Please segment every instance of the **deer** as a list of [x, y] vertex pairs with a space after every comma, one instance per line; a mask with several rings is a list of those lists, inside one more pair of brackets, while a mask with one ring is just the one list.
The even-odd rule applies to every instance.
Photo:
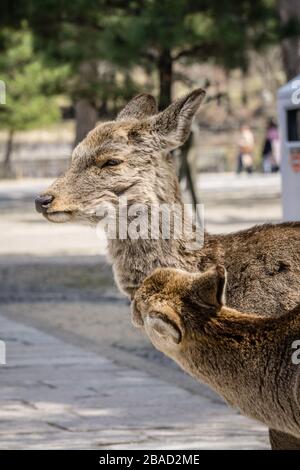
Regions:
[[[100, 123], [81, 141], [73, 151], [70, 165], [64, 175], [58, 178], [35, 199], [36, 210], [50, 222], [59, 223], [75, 222], [95, 226], [103, 220], [103, 214], [99, 214], [95, 208], [102, 203], [117, 208], [124, 197], [129, 208], [138, 203], [148, 208], [165, 204], [170, 208], [184, 205], [176, 172], [172, 151], [180, 147], [188, 139], [193, 118], [205, 98], [204, 89], [196, 89], [171, 103], [165, 110], [158, 112], [156, 102], [153, 96], [145, 93], [138, 95], [128, 102], [113, 121]], [[175, 268], [190, 272], [202, 272], [214, 265], [224, 265], [228, 274], [226, 293], [228, 306], [260, 315], [276, 317], [287, 313], [300, 302], [300, 222], [287, 222], [276, 224], [265, 224], [231, 234], [211, 234], [204, 230], [204, 242], [196, 250], [183, 233], [180, 237], [171, 236], [154, 238], [150, 236], [138, 239], [127, 236], [108, 237], [107, 250], [112, 266], [116, 283], [121, 291], [131, 299], [145, 278], [158, 267]], [[270, 429], [270, 440], [273, 448], [287, 448], [295, 446], [293, 436]]]
[[224, 267], [216, 265], [202, 273], [191, 273], [173, 268], [158, 268], [145, 279], [135, 294], [132, 304], [132, 323], [143, 330], [156, 349], [162, 352], [178, 363], [182, 368], [196, 379], [206, 383], [224, 398], [227, 403], [236, 408], [243, 414], [259, 421], [278, 432], [290, 434], [295, 439], [300, 440], [300, 357], [300, 351], [293, 351], [294, 345], [300, 343], [300, 303], [289, 312], [275, 317], [268, 317], [237, 310], [226, 306], [226, 271]]

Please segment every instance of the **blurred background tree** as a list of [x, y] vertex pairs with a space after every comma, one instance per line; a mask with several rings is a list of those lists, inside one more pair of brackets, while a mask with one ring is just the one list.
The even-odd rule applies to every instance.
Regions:
[[59, 84], [66, 74], [66, 67], [58, 69], [48, 68], [44, 62], [33, 50], [33, 41], [32, 34], [24, 24], [20, 30], [15, 30], [7, 28], [2, 29], [0, 35], [0, 46], [1, 50], [0, 61], [0, 75], [6, 86], [6, 102], [4, 106], [0, 106], [0, 128], [6, 129], [8, 135], [1, 172], [2, 176], [11, 176], [12, 172], [10, 159], [13, 147], [13, 140], [17, 131], [42, 127], [56, 121], [60, 118], [59, 108], [54, 96], [58, 89]]
[[290, 80], [300, 73], [300, 26], [299, 28], [300, 20], [300, 4], [299, 0], [278, 0], [278, 6], [282, 28], [282, 40], [281, 44], [283, 63], [285, 70], [287, 79]]
[[[168, 105], [172, 96], [172, 86], [176, 78], [173, 65], [177, 63], [187, 64], [194, 62], [203, 63], [212, 62], [220, 64], [228, 70], [235, 68], [247, 69], [250, 49], [260, 49], [279, 40], [279, 18], [274, 0], [241, 0], [237, 2], [230, 2], [223, 0], [130, 0], [126, 2], [115, 0], [74, 0], [70, 2], [62, 2], [58, 0], [28, 0], [25, 4], [21, 1], [15, 1], [13, 9], [9, 3], [2, 21], [16, 22], [26, 17], [35, 34], [35, 46], [48, 56], [49, 60], [70, 65], [71, 79], [65, 92], [72, 97], [75, 106], [76, 124], [75, 145], [96, 124], [99, 107], [107, 112], [109, 102], [121, 105], [138, 89], [138, 83], [134, 76], [135, 67], [140, 66], [146, 75], [155, 74], [149, 88], [157, 88], [160, 110]], [[206, 81], [204, 76], [198, 83], [203, 85]]]
[[120, 2], [75, 0], [71, 2], [63, 2], [56, 0], [33, 1], [27, 0], [25, 7], [22, 2], [16, 1], [14, 11], [7, 7], [6, 20], [16, 25], [17, 20], [26, 17], [34, 33], [36, 50], [42, 52], [49, 62], [60, 65], [68, 64], [70, 72], [70, 79], [66, 83], [64, 93], [70, 97], [74, 105], [76, 126], [74, 146], [94, 127], [98, 119], [98, 111], [109, 112], [108, 103], [118, 108], [138, 91], [130, 75], [127, 64], [115, 66], [110, 59], [108, 51], [109, 46], [105, 39], [105, 29], [109, 26], [107, 22], [110, 15], [121, 14], [123, 10], [119, 8], [118, 3], [127, 9], [126, 3]]
[[[226, 112], [227, 123], [231, 117], [237, 127], [243, 110], [247, 117], [270, 113], [265, 103], [275, 103], [276, 90], [283, 80], [281, 57], [288, 78], [299, 72], [299, 4], [298, 0], [186, 0], [75, 0], [70, 1], [52, 0], [1, 0], [0, 25], [21, 31], [25, 19], [32, 35], [32, 60], [43, 61], [43, 69], [56, 70], [67, 66], [63, 87], [60, 92], [71, 105], [75, 118], [74, 146], [95, 126], [99, 116], [110, 118], [131, 97], [140, 91], [150, 91], [158, 97], [160, 110], [168, 105], [175, 93], [196, 86], [206, 86], [220, 110]], [[216, 126], [215, 119], [223, 114], [208, 106], [208, 113], [203, 112], [203, 122]], [[34, 93], [49, 99], [41, 88], [37, 88]], [[2, 75], [6, 73], [3, 62]], [[240, 96], [237, 107], [237, 92]]]

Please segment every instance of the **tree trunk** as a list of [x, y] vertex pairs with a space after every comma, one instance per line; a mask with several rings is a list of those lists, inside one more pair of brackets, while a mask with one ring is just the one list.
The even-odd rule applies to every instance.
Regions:
[[97, 123], [98, 117], [98, 112], [95, 104], [90, 102], [86, 99], [82, 98], [83, 99], [78, 99], [75, 103], [75, 111], [76, 127], [76, 131], [74, 145], [75, 146], [85, 138], [89, 131], [93, 129]]
[[[296, 76], [300, 74], [300, 39], [299, 35], [293, 37], [287, 38], [282, 40], [281, 46], [284, 69], [285, 69], [287, 80], [291, 80]], [[300, 21], [300, 4], [299, 0], [278, 0], [278, 5], [279, 13], [281, 20], [283, 27], [291, 20], [296, 20]]]
[[5, 149], [4, 158], [2, 166], [2, 173], [1, 177], [8, 178], [12, 176], [11, 157], [13, 146], [14, 131], [13, 130], [9, 130]]
[[159, 75], [159, 110], [163, 110], [165, 108], [170, 104], [171, 100], [172, 85], [173, 75], [173, 63], [170, 50], [168, 49], [163, 49], [159, 57], [158, 63]]
[[242, 106], [248, 107], [248, 101], [247, 84], [247, 77], [246, 72], [242, 71], [241, 83], [242, 87], [241, 94], [241, 100]]
[[77, 98], [75, 101], [75, 109], [76, 129], [74, 145], [75, 146], [84, 138], [85, 138], [89, 131], [95, 127], [98, 118], [97, 107], [97, 101], [95, 98], [93, 90], [97, 81], [98, 73], [98, 61], [88, 61], [80, 64], [78, 71]]

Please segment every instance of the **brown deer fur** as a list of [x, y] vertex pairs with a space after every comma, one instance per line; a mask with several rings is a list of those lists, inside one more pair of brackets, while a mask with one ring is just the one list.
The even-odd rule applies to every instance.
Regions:
[[274, 318], [266, 318], [250, 313], [243, 313], [223, 305], [225, 286], [225, 270], [221, 266], [202, 273], [192, 274], [169, 268], [158, 269], [146, 279], [136, 293], [132, 307], [133, 322], [142, 326], [155, 347], [173, 359], [186, 371], [196, 378], [207, 383], [226, 399], [228, 403], [237, 408], [245, 415], [258, 420], [275, 430], [300, 438], [300, 366], [292, 362], [293, 342], [300, 339], [300, 304], [288, 313]]
[[[175, 101], [164, 111], [157, 113], [154, 98], [146, 94], [139, 95], [130, 101], [115, 121], [100, 124], [74, 149], [69, 170], [42, 194], [53, 196], [53, 200], [43, 211], [43, 215], [52, 222], [76, 221], [95, 225], [100, 219], [91, 209], [100, 203], [118, 204], [120, 197], [126, 197], [129, 206], [135, 203], [151, 204], [174, 203], [182, 204], [173, 160], [169, 152], [183, 143], [189, 135], [191, 122], [205, 94], [202, 90], [196, 90], [186, 96]], [[108, 241], [108, 249], [117, 283], [121, 290], [131, 297], [147, 275], [158, 267], [174, 267], [192, 272], [205, 270], [213, 264], [224, 264], [228, 273], [227, 304], [231, 307], [267, 316], [276, 316], [286, 313], [300, 302], [299, 280], [300, 276], [300, 223], [287, 223], [276, 225], [264, 225], [228, 235], [213, 235], [206, 233], [203, 248], [191, 251], [185, 238], [164, 240], [145, 240], [117, 239]], [[118, 165], [110, 166], [111, 160], [118, 161]]]

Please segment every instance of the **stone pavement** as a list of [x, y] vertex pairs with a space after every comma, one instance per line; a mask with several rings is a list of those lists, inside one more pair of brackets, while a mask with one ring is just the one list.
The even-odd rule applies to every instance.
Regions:
[[262, 449], [268, 447], [267, 434], [264, 426], [242, 417], [222, 403], [190, 392], [178, 386], [153, 377], [144, 371], [122, 366], [100, 355], [87, 351], [33, 328], [0, 316], [0, 334], [7, 346], [7, 366], [0, 366], [0, 449], [7, 449]]

